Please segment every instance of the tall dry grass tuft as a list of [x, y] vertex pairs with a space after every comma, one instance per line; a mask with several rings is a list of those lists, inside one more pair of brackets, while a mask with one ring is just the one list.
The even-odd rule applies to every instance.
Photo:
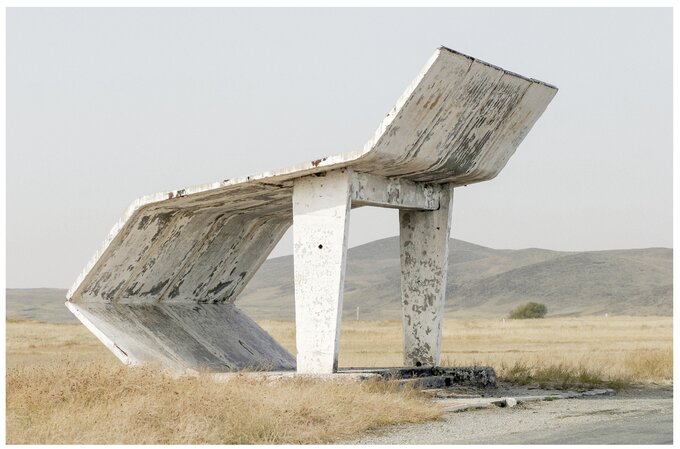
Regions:
[[640, 350], [627, 354], [624, 360], [625, 371], [631, 376], [636, 379], [648, 379], [652, 381], [662, 381], [672, 379], [673, 375], [673, 351], [671, 346], [662, 349], [650, 350], [644, 351]]
[[558, 389], [586, 389], [602, 387], [621, 389], [629, 388], [632, 384], [632, 378], [628, 376], [607, 375], [603, 371], [582, 365], [572, 365], [565, 363], [550, 364], [544, 365], [531, 364], [525, 361], [516, 361], [512, 364], [501, 363], [497, 370], [497, 375], [500, 380], [522, 385], [536, 385], [541, 388]]
[[224, 382], [216, 382], [207, 375], [196, 377], [175, 377], [153, 368], [130, 368], [122, 366], [68, 361], [60, 364], [23, 366], [9, 369], [7, 373], [7, 443], [55, 444], [70, 443], [202, 444], [277, 443], [322, 443], [354, 436], [369, 429], [391, 424], [431, 420], [440, 417], [441, 411], [417, 391], [399, 388], [393, 383], [289, 378], [274, 381], [238, 375]]

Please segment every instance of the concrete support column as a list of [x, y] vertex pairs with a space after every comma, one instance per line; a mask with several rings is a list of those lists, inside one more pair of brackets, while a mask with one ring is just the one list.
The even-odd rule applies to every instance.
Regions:
[[297, 180], [294, 185], [293, 196], [294, 267], [297, 367], [297, 373], [323, 374], [337, 372], [338, 351], [347, 247], [347, 239], [350, 207], [351, 171], [339, 170], [327, 173], [323, 176], [310, 176]]
[[451, 224], [453, 193], [453, 187], [449, 185], [442, 185], [440, 195], [440, 206], [438, 210], [431, 211], [417, 210], [400, 210], [399, 215], [400, 224], [401, 282], [404, 341], [404, 366], [437, 366], [440, 360], [448, 259], [448, 246]]

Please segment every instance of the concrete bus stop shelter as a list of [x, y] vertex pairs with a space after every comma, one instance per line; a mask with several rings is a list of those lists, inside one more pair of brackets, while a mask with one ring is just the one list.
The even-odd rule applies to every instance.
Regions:
[[[495, 178], [556, 94], [556, 87], [516, 74], [443, 47], [437, 49], [362, 149], [266, 173], [142, 197], [131, 204], [67, 294], [67, 308], [123, 362], [132, 365], [156, 361], [179, 371], [286, 370], [316, 374], [337, 372], [338, 352], [350, 209], [360, 206], [399, 208], [404, 352], [404, 366], [434, 366], [439, 365], [446, 284], [447, 262], [454, 188]], [[233, 303], [292, 223], [294, 238], [295, 313], [297, 360]]]

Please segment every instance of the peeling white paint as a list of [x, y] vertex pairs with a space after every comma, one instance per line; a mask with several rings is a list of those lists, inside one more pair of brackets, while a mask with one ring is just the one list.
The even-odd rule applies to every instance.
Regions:
[[338, 347], [343, 294], [352, 179], [352, 172], [348, 170], [337, 170], [320, 177], [310, 175], [295, 182], [293, 194], [294, 232], [294, 266], [297, 372], [317, 374], [330, 373], [337, 371]]
[[351, 198], [353, 206], [371, 206], [402, 209], [436, 210], [439, 206], [438, 188], [434, 185], [414, 182], [398, 178], [387, 178], [366, 173], [353, 173], [352, 180]]
[[399, 210], [402, 306], [404, 338], [404, 366], [438, 366], [440, 361], [442, 333], [448, 264], [448, 250], [451, 225], [453, 196], [453, 186], [443, 185], [440, 192], [440, 208], [434, 211], [421, 211]]
[[[340, 207], [335, 190], [311, 192], [305, 185], [317, 185], [311, 176], [327, 174], [328, 180], [344, 176], [347, 207], [374, 206], [399, 208], [402, 215], [413, 209], [413, 216], [441, 211], [440, 184], [450, 188], [490, 179], [497, 175], [557, 92], [555, 87], [513, 73], [442, 47], [431, 57], [362, 149], [240, 179], [226, 180], [143, 197], [133, 202], [68, 292], [69, 308], [111, 349], [140, 362], [159, 360], [171, 366], [196, 369], [202, 362], [217, 369], [265, 364], [268, 360], [285, 369], [294, 366], [294, 358], [232, 304], [293, 221], [293, 198], [330, 197], [334, 206], [311, 202], [296, 220], [296, 243], [302, 232], [328, 237], [334, 253], [322, 262], [329, 271], [323, 274], [301, 245], [296, 257], [302, 266], [296, 268], [296, 287], [325, 276], [332, 283], [322, 309], [331, 334], [338, 332], [340, 323], [332, 324], [335, 311], [341, 306], [344, 257], [346, 234], [338, 234], [349, 218], [336, 216], [325, 230], [314, 227], [321, 211]], [[319, 363], [302, 361], [303, 369], [328, 370], [329, 360], [337, 360], [337, 338], [333, 347], [325, 337], [298, 356], [300, 362], [315, 353]], [[261, 348], [233, 349], [218, 342], [223, 332], [241, 342], [250, 335]], [[432, 347], [429, 353], [436, 364], [437, 345], [418, 333], [418, 338]], [[407, 350], [421, 347], [419, 343], [407, 344]], [[232, 334], [221, 321], [237, 328]], [[312, 297], [301, 292], [303, 303]], [[309, 336], [322, 327], [310, 327]], [[412, 296], [414, 285], [404, 290]], [[413, 279], [426, 279], [422, 272]], [[440, 262], [430, 261], [439, 269]]]
[[129, 357], [127, 353], [120, 349], [116, 343], [114, 342], [87, 318], [76, 304], [67, 301], [65, 304], [66, 306], [96, 338], [100, 340], [121, 362], [127, 365], [135, 365], [140, 362], [130, 357]]

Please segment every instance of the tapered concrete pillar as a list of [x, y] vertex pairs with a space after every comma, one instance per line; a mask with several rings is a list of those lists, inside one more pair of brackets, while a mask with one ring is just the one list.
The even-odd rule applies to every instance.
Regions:
[[350, 206], [351, 172], [340, 170], [328, 173], [324, 176], [309, 176], [296, 181], [293, 190], [294, 273], [297, 361], [297, 372], [323, 374], [337, 371], [340, 328]]
[[444, 312], [447, 270], [448, 248], [452, 213], [453, 187], [444, 184], [440, 193], [440, 206], [438, 210], [431, 211], [421, 210], [399, 210], [400, 228], [401, 278], [404, 343], [404, 366], [436, 366], [440, 363], [442, 327]]

